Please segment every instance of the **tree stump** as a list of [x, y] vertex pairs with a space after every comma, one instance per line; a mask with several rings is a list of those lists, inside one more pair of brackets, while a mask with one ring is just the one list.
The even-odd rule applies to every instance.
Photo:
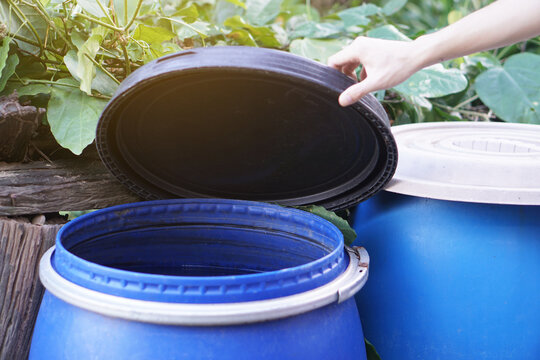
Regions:
[[38, 278], [39, 261], [44, 252], [53, 245], [56, 234], [62, 225], [36, 225], [6, 218], [0, 218], [0, 360], [18, 360], [27, 359], [28, 355], [33, 328], [44, 290]]

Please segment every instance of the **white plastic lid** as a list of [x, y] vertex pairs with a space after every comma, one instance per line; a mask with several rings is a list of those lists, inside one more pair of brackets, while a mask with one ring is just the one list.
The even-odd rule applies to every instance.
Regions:
[[395, 176], [386, 188], [390, 192], [436, 199], [497, 204], [540, 205], [540, 126], [504, 123], [454, 122], [427, 123], [404, 125], [393, 127], [393, 133], [398, 146], [399, 158]]

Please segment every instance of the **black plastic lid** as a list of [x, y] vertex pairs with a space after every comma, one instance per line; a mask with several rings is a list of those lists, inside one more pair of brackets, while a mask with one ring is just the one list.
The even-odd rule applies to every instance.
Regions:
[[182, 198], [229, 198], [271, 202], [287, 205], [319, 204], [331, 210], [342, 209], [357, 203], [378, 191], [392, 178], [397, 162], [397, 150], [385, 111], [374, 97], [366, 96], [359, 102], [347, 108], [340, 107], [337, 100], [340, 93], [354, 82], [336, 70], [283, 51], [245, 47], [213, 47], [189, 50], [161, 58], [138, 69], [125, 80], [103, 112], [97, 128], [97, 148], [103, 162], [116, 177], [133, 191], [147, 199]]

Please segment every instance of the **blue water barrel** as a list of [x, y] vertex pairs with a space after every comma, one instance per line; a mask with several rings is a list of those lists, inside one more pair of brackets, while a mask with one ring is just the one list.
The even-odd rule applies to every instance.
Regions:
[[386, 190], [358, 206], [354, 215], [355, 228], [358, 234], [357, 245], [365, 246], [372, 258], [370, 280], [362, 292], [356, 296], [366, 336], [373, 343], [384, 360], [440, 359], [465, 360], [538, 360], [540, 356], [540, 127], [530, 125], [484, 123], [441, 123], [398, 126], [393, 129], [400, 154], [396, 175]]
[[94, 212], [66, 224], [58, 234], [56, 246], [45, 254], [40, 263], [40, 278], [46, 288], [33, 335], [29, 359], [292, 359], [366, 359], [362, 329], [353, 295], [366, 283], [369, 258], [363, 248], [344, 249], [342, 236], [338, 229], [327, 221], [303, 211], [249, 201], [200, 199], [155, 201], [123, 205]]

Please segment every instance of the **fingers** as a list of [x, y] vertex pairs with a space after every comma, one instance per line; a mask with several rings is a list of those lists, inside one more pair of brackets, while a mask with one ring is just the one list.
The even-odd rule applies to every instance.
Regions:
[[360, 63], [354, 51], [349, 46], [328, 58], [327, 64], [331, 67], [340, 71], [345, 67], [349, 68], [350, 67], [356, 68]]
[[339, 100], [340, 105], [344, 107], [351, 105], [359, 100], [364, 96], [373, 91], [378, 90], [374, 86], [369, 80], [369, 78], [364, 78], [366, 79], [354, 85], [353, 85], [348, 88], [340, 95]]

